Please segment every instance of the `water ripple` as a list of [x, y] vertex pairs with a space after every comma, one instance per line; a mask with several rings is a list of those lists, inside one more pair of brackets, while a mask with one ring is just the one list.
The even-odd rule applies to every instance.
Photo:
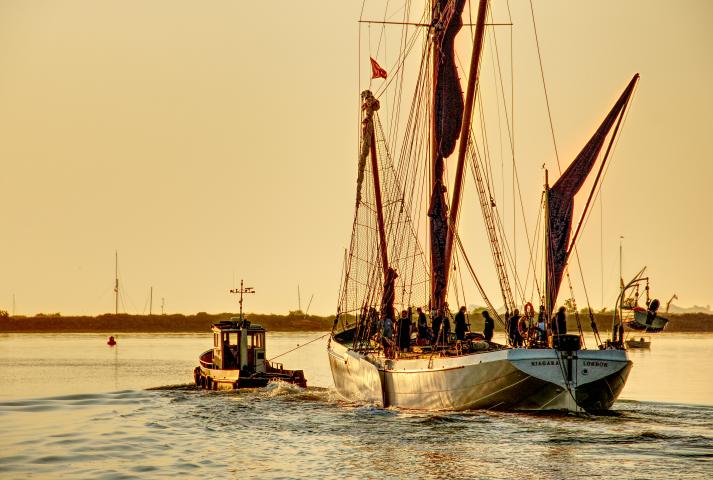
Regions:
[[61, 478], [71, 464], [74, 478], [155, 478], [176, 476], [254, 478], [272, 477], [419, 478], [560, 478], [609, 472], [614, 464], [621, 477], [667, 478], [685, 475], [709, 477], [713, 463], [713, 407], [624, 401], [616, 405], [618, 415], [527, 414], [504, 412], [419, 412], [384, 409], [341, 401], [330, 388], [299, 388], [288, 384], [271, 384], [267, 388], [224, 392], [206, 392], [187, 385], [174, 385], [146, 391], [132, 390], [110, 393], [71, 395], [0, 402], [2, 450], [0, 454], [0, 472], [17, 478], [32, 474], [45, 478]]

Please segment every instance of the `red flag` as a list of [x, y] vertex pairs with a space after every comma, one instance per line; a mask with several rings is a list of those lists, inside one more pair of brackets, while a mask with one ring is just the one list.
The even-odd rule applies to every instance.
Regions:
[[372, 70], [372, 79], [381, 78], [387, 79], [387, 74], [386, 70], [381, 67], [374, 59], [370, 57], [370, 59]]

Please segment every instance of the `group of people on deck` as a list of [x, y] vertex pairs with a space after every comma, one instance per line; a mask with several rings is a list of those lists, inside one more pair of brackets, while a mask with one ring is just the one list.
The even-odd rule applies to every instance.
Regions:
[[382, 346], [387, 353], [391, 352], [396, 348], [402, 351], [406, 351], [410, 348], [411, 338], [412, 324], [409, 311], [403, 310], [400, 317], [396, 323], [388, 315], [384, 315], [382, 319], [379, 323], [378, 329], [381, 335]]
[[[519, 347], [524, 346], [525, 342], [521, 332], [521, 328], [522, 322], [527, 322], [527, 317], [521, 316], [519, 310], [515, 309], [512, 316], [508, 319], [507, 330], [509, 342], [512, 346]], [[562, 305], [551, 320], [550, 325], [550, 330], [553, 335], [563, 335], [567, 333], [566, 312], [566, 308]], [[543, 343], [547, 343], [547, 329], [545, 307], [541, 305], [536, 323], [534, 327], [537, 333], [537, 340]]]
[[[421, 307], [416, 309], [417, 317], [415, 326], [412, 321], [411, 309], [403, 310], [399, 318], [395, 321], [383, 314], [378, 326], [378, 330], [383, 348], [387, 355], [397, 350], [403, 352], [411, 351], [411, 336], [414, 330], [417, 334], [417, 345], [445, 346], [451, 343], [451, 328], [450, 315], [446, 306], [439, 312], [431, 311], [432, 322], [429, 328], [427, 316]], [[522, 334], [524, 324], [526, 331], [531, 324], [536, 332], [536, 340], [542, 343], [547, 343], [548, 333], [547, 319], [544, 306], [540, 306], [540, 310], [535, 324], [531, 323], [532, 313], [529, 317], [521, 315], [518, 309], [514, 310], [513, 315], [509, 317], [506, 328], [510, 345], [514, 347], [521, 347], [525, 345], [525, 339]], [[466, 316], [466, 307], [462, 306], [453, 318], [455, 326], [454, 332], [456, 341], [462, 341], [466, 339], [466, 334], [470, 329]], [[550, 322], [549, 329], [552, 335], [562, 335], [567, 333], [566, 314], [566, 308], [561, 306]], [[495, 327], [493, 319], [488, 311], [484, 310], [482, 314], [484, 321], [482, 337], [486, 342], [491, 342]]]
[[[409, 351], [411, 344], [411, 333], [415, 330], [417, 334], [417, 345], [448, 345], [451, 340], [451, 327], [450, 314], [445, 306], [438, 315], [435, 310], [431, 312], [432, 323], [429, 328], [427, 316], [422, 308], [418, 307], [416, 324], [414, 326], [411, 319], [411, 310], [403, 310], [399, 319], [395, 322], [387, 315], [383, 315], [377, 328], [381, 335], [381, 341], [385, 352], [389, 353], [396, 349], [403, 352]], [[466, 333], [471, 329], [466, 317], [466, 307], [462, 306], [453, 318], [455, 326], [454, 332], [456, 341], [462, 341], [466, 339]], [[483, 338], [489, 342], [493, 339], [494, 328], [494, 322], [488, 311], [483, 311], [484, 323]]]
[[[401, 311], [401, 316], [395, 321], [383, 314], [378, 326], [378, 330], [384, 350], [388, 354], [397, 350], [401, 352], [408, 352], [411, 348], [411, 334], [416, 331], [416, 344], [421, 345], [442, 346], [451, 344], [451, 326], [450, 315], [446, 306], [439, 313], [434, 310], [431, 314], [432, 322], [429, 328], [427, 314], [420, 307], [416, 309], [417, 318], [415, 324], [411, 319], [411, 309]], [[535, 329], [536, 335], [535, 340], [541, 343], [547, 343], [548, 332], [547, 317], [544, 306], [540, 306], [540, 310], [536, 323], [532, 323], [532, 313], [529, 317], [521, 315], [517, 308], [509, 318], [506, 327], [509, 343], [514, 347], [520, 347], [525, 346], [525, 339], [522, 334], [523, 330], [527, 331], [531, 326]], [[466, 307], [461, 307], [453, 318], [455, 325], [455, 340], [464, 341], [470, 328], [466, 318]], [[567, 320], [565, 307], [560, 307], [554, 317], [550, 320], [549, 329], [552, 335], [563, 335], [567, 333]], [[487, 310], [482, 312], [484, 322], [482, 338], [488, 342], [492, 341], [495, 328], [495, 323]]]

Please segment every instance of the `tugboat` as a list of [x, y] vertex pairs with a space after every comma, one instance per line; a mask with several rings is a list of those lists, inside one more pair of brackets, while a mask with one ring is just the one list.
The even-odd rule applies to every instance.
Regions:
[[202, 353], [199, 357], [199, 365], [194, 370], [195, 385], [205, 389], [216, 390], [265, 387], [270, 381], [283, 381], [306, 388], [307, 383], [302, 370], [292, 370], [284, 369], [282, 364], [269, 362], [265, 359], [266, 345], [266, 331], [261, 325], [253, 324], [243, 317], [242, 305], [244, 293], [255, 293], [251, 287], [243, 287], [242, 279], [240, 290], [231, 290], [231, 293], [240, 293], [240, 315], [212, 325], [213, 339], [213, 348]]

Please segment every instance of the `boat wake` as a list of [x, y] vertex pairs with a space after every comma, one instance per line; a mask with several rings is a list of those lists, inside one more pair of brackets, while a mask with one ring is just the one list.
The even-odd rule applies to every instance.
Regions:
[[333, 388], [317, 387], [303, 388], [291, 383], [280, 381], [273, 381], [264, 387], [212, 392], [206, 391], [191, 383], [159, 386], [149, 388], [145, 391], [172, 392], [199, 392], [207, 396], [237, 397], [247, 399], [252, 398], [261, 400], [278, 399], [283, 401], [306, 402], [316, 402], [358, 407], [365, 406], [362, 404], [347, 402], [342, 399]]
[[145, 389], [148, 391], [181, 391], [200, 390], [200, 388], [193, 383], [187, 383], [185, 384], [180, 384], [152, 387]]

